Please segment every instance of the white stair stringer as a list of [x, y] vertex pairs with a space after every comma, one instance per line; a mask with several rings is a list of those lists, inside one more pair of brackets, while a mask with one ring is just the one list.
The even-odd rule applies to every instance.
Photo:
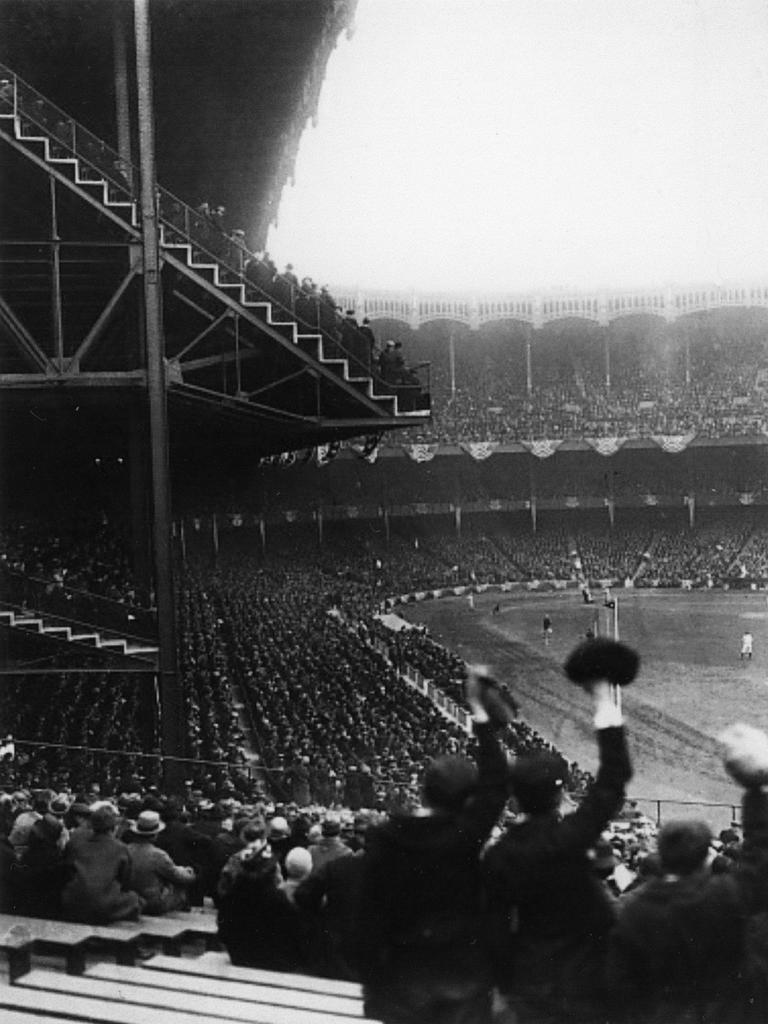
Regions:
[[354, 377], [350, 375], [349, 359], [327, 356], [323, 352], [323, 334], [300, 334], [298, 324], [294, 321], [273, 320], [272, 315], [272, 303], [267, 300], [252, 301], [246, 298], [246, 283], [239, 281], [221, 281], [221, 274], [228, 272], [217, 262], [199, 262], [194, 259], [194, 246], [192, 242], [164, 241], [165, 227], [162, 225], [161, 240], [166, 248], [171, 248], [183, 251], [187, 265], [193, 270], [211, 273], [213, 283], [223, 291], [234, 291], [239, 304], [252, 312], [263, 311], [265, 323], [269, 326], [277, 328], [290, 328], [292, 332], [292, 343], [299, 346], [299, 339], [316, 340], [318, 344], [318, 361], [329, 368], [338, 367], [340, 378], [349, 383], [366, 380], [370, 383], [364, 396], [378, 403], [388, 401], [392, 403], [392, 415], [397, 416], [404, 415], [399, 411], [397, 395], [377, 394], [374, 389], [373, 377], [368, 376]]
[[46, 135], [26, 135], [22, 130], [18, 115], [14, 120], [15, 133], [18, 140], [25, 143], [39, 143], [43, 145], [45, 160], [52, 165], [68, 166], [74, 169], [74, 182], [81, 187], [85, 186], [100, 187], [102, 192], [101, 202], [106, 206], [112, 209], [130, 209], [130, 225], [139, 228], [138, 205], [136, 201], [117, 200], [110, 197], [109, 190], [116, 187], [103, 178], [84, 177], [81, 168], [81, 158], [75, 155], [64, 157], [52, 155], [51, 146], [62, 144], [51, 139]]
[[159, 649], [151, 644], [133, 643], [128, 638], [104, 637], [98, 631], [77, 632], [70, 626], [46, 624], [44, 617], [31, 614], [27, 612], [18, 612], [3, 608], [0, 612], [0, 623], [4, 622], [12, 628], [20, 628], [70, 643], [86, 643], [98, 649], [109, 650], [128, 656], [139, 656], [156, 655]]
[[[194, 241], [167, 240], [167, 232], [175, 230], [160, 221], [160, 240], [163, 247], [183, 251], [186, 265], [197, 272], [211, 275], [212, 282], [221, 292], [232, 293], [243, 308], [263, 317], [265, 324], [282, 331], [288, 328], [288, 340], [298, 347], [300, 341], [317, 340], [317, 361], [333, 371], [343, 382], [355, 385], [358, 393], [384, 410], [385, 404], [390, 406], [389, 414], [396, 417], [409, 416], [409, 412], [401, 412], [397, 395], [376, 393], [374, 378], [370, 375], [352, 376], [349, 359], [325, 355], [323, 348], [324, 340], [322, 334], [300, 334], [298, 324], [294, 321], [273, 320], [273, 304], [267, 300], [252, 301], [246, 298], [246, 282], [222, 279], [230, 272], [217, 261], [196, 261], [194, 257]], [[25, 131], [22, 125], [22, 118], [17, 112], [13, 117], [14, 133], [18, 141], [28, 144], [41, 144], [45, 161], [54, 166], [72, 168], [76, 186], [100, 189], [102, 205], [116, 211], [128, 211], [127, 223], [137, 230], [140, 225], [138, 201], [112, 198], [109, 191], [120, 187], [109, 181], [84, 158], [76, 154], [69, 156], [56, 156], [52, 147], [64, 145], [61, 141], [42, 133]], [[422, 415], [424, 411], [416, 411], [416, 415]], [[365, 389], [359, 386], [365, 382]]]

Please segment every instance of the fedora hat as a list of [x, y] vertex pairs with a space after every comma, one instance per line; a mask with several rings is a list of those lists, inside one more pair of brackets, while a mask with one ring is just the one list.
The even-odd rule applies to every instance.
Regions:
[[139, 836], [151, 837], [157, 835], [165, 828], [165, 824], [161, 820], [158, 812], [150, 810], [145, 810], [140, 813], [135, 821], [131, 823], [130, 829], [134, 833]]

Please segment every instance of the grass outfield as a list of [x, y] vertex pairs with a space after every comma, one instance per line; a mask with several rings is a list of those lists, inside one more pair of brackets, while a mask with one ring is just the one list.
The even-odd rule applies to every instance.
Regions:
[[[636, 773], [630, 787], [631, 796], [670, 800], [739, 803], [741, 791], [724, 775], [716, 736], [733, 721], [746, 721], [768, 731], [768, 600], [764, 594], [732, 592], [618, 591], [620, 638], [638, 649], [643, 659], [639, 679], [622, 695]], [[435, 600], [397, 610], [411, 621], [427, 624], [432, 636], [468, 661], [486, 661], [508, 683], [520, 702], [522, 717], [581, 766], [594, 769], [596, 757], [588, 697], [566, 680], [560, 667], [570, 649], [581, 640], [593, 621], [594, 608], [584, 605], [578, 592], [476, 595], [474, 611], [465, 598]], [[741, 635], [748, 627], [754, 635], [753, 661], [739, 660]], [[550, 646], [544, 648], [541, 630], [544, 613], [551, 615], [554, 633]], [[501, 612], [491, 614], [497, 601]], [[676, 807], [681, 816], [691, 812]]]

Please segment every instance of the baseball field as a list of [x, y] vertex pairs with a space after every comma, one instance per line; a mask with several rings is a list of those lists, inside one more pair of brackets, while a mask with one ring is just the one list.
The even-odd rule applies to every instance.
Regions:
[[[639, 678], [621, 694], [636, 769], [629, 792], [650, 813], [653, 801], [664, 800], [663, 817], [701, 815], [701, 802], [723, 803], [723, 808], [708, 808], [706, 814], [716, 825], [730, 817], [729, 805], [739, 805], [740, 791], [723, 772], [718, 736], [724, 727], [739, 720], [768, 730], [768, 600], [763, 593], [700, 591], [617, 591], [619, 637], [640, 651], [642, 662]], [[487, 662], [500, 680], [507, 682], [519, 702], [522, 717], [574, 761], [593, 771], [597, 757], [588, 696], [567, 681], [560, 668], [568, 652], [583, 639], [599, 609], [601, 633], [607, 632], [609, 613], [600, 605], [586, 606], [577, 591], [475, 595], [473, 609], [466, 597], [432, 600], [397, 610], [401, 616], [426, 625], [433, 637], [468, 661]], [[740, 659], [741, 638], [746, 629], [754, 634], [753, 659]], [[553, 634], [547, 646], [542, 637], [543, 616], [551, 617]]]

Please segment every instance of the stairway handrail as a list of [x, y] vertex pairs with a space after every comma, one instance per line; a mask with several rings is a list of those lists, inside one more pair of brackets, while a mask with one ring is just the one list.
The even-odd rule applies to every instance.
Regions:
[[[365, 377], [381, 380], [373, 365], [358, 357], [345, 346], [342, 337], [334, 337], [320, 322], [321, 305], [327, 306], [327, 315], [333, 315], [334, 323], [340, 334], [344, 319], [318, 296], [308, 294], [278, 273], [273, 279], [282, 281], [289, 290], [292, 306], [287, 306], [246, 276], [244, 269], [248, 263], [256, 259], [256, 254], [209, 219], [204, 224], [206, 236], [216, 235], [221, 252], [235, 252], [235, 266], [225, 260], [191, 230], [194, 224], [203, 221], [204, 215], [162, 186], [157, 185], [157, 210], [160, 223], [184, 237], [183, 243], [201, 251], [226, 272], [236, 276], [235, 284], [244, 286], [244, 299], [249, 291], [258, 293], [259, 299], [280, 311], [300, 327], [300, 333], [318, 334], [331, 345], [331, 351], [323, 354], [325, 358], [334, 358], [333, 348], [341, 350], [342, 356]], [[49, 100], [6, 65], [0, 62], [0, 73], [10, 76], [14, 84], [14, 115], [30, 120], [56, 145], [63, 145], [115, 187], [121, 189], [134, 203], [139, 199], [134, 184], [140, 180], [135, 165]], [[317, 324], [310, 323], [296, 312], [295, 301], [302, 296], [315, 304]], [[19, 85], [23, 95], [29, 94], [32, 100], [29, 106], [42, 105], [50, 112], [45, 117], [19, 102]], [[57, 118], [57, 125], [64, 124], [71, 126], [71, 137], [63, 136], [48, 122], [51, 113]], [[383, 394], [397, 394], [399, 386], [382, 382], [386, 389]], [[104, 154], [107, 163], [94, 159], [94, 150]], [[82, 137], [92, 149], [90, 153], [77, 143]], [[164, 199], [168, 202], [173, 215], [164, 208]], [[182, 224], [172, 218], [182, 213]], [[420, 385], [422, 391], [428, 390], [428, 386]], [[164, 245], [174, 245], [165, 240]]]
[[[156, 609], [143, 607], [58, 583], [54, 580], [37, 577], [3, 566], [0, 575], [0, 587], [4, 577], [17, 583], [17, 592], [8, 596], [15, 596], [21, 599], [20, 611], [29, 606], [26, 594], [22, 593], [24, 586], [31, 585], [37, 593], [29, 595], [37, 604], [35, 611], [52, 619], [59, 618], [65, 624], [72, 622], [104, 633], [145, 642], [153, 637], [156, 631]], [[45, 601], [39, 596], [53, 586], [62, 594], [70, 593], [74, 601], [79, 602], [82, 610], [82, 603], [87, 602], [97, 611], [103, 608], [104, 616], [117, 615], [125, 619], [126, 623], [132, 620], [141, 628], [147, 627], [144, 634], [129, 633], [124, 630], [121, 622], [116, 625], [88, 622], [61, 614], [57, 608], [45, 609]], [[7, 605], [17, 605], [19, 601], [3, 601]]]
[[[7, 611], [12, 611], [20, 616], [40, 618], [44, 625], [63, 626], [96, 634], [106, 640], [119, 639], [125, 640], [129, 644], [143, 647], [156, 645], [151, 638], [125, 632], [112, 627], [105, 627], [95, 624], [67, 617], [55, 612], [25, 608], [16, 603], [0, 600], [0, 609]], [[45, 632], [38, 634], [44, 636]]]
[[[14, 102], [15, 116], [29, 120], [57, 145], [63, 145], [107, 180], [109, 184], [126, 192], [131, 199], [136, 199], [130, 182], [137, 180], [136, 168], [133, 164], [74, 118], [51, 101], [5, 64], [0, 63], [0, 73], [10, 76], [14, 86]], [[94, 159], [94, 152], [83, 151], [83, 147], [78, 145], [78, 138], [84, 139], [89, 145], [102, 152], [109, 161], [109, 165]], [[64, 124], [71, 126], [71, 137], [58, 133], [51, 123], [47, 123], [53, 114], [57, 119], [57, 125]], [[19, 100], [20, 90], [23, 96], [29, 93], [32, 103], [22, 105]], [[46, 109], [46, 118], [41, 117], [40, 110], [35, 111], [34, 106]]]

